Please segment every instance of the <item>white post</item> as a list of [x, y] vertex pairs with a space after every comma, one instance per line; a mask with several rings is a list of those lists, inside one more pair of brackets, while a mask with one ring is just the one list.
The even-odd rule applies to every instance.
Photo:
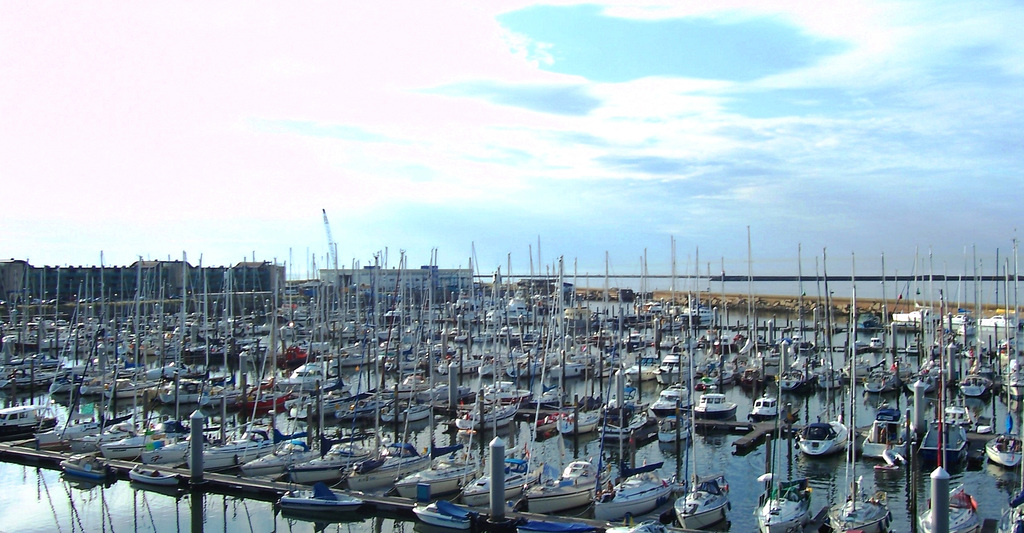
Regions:
[[940, 466], [935, 469], [930, 475], [931, 481], [931, 533], [949, 533], [949, 492], [950, 476], [946, 470]]
[[505, 474], [504, 470], [505, 450], [505, 444], [502, 438], [495, 436], [489, 444], [491, 461], [490, 470], [490, 500], [491, 522], [497, 522], [504, 520], [505, 516]]

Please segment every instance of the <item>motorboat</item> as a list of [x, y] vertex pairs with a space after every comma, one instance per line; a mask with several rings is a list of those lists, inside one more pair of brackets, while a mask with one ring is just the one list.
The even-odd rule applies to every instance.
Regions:
[[758, 506], [755, 511], [755, 515], [760, 533], [788, 533], [794, 531], [799, 531], [811, 521], [811, 492], [807, 479], [803, 478], [775, 484], [769, 474], [760, 478], [765, 479], [768, 486], [765, 492], [760, 496]]
[[843, 423], [837, 421], [823, 422], [810, 423], [799, 431], [798, 438], [798, 445], [801, 452], [809, 456], [824, 456], [842, 452], [846, 450], [849, 440], [849, 431]]
[[57, 421], [52, 409], [48, 406], [35, 405], [31, 404], [4, 408], [0, 409], [0, 440], [13, 440], [21, 438], [31, 437], [38, 432], [44, 432], [55, 427]]
[[[524, 493], [524, 487], [532, 487], [540, 480], [543, 468], [531, 468], [527, 461], [517, 458], [511, 458], [507, 457], [504, 462], [505, 468], [505, 495], [507, 499], [515, 499]], [[477, 478], [464, 486], [461, 492], [461, 500], [467, 505], [479, 507], [488, 505], [490, 490], [490, 475], [485, 475]]]
[[[962, 484], [949, 491], [948, 529], [943, 529], [949, 533], [979, 533], [982, 529], [982, 521], [977, 513], [977, 501], [967, 492]], [[930, 507], [926, 512], [919, 516], [918, 522], [919, 530], [925, 533], [933, 533], [932, 509]]]
[[79, 478], [95, 481], [100, 481], [105, 480], [112, 475], [112, 471], [106, 461], [99, 457], [90, 453], [74, 455], [60, 462], [60, 468], [67, 475]]
[[663, 463], [658, 463], [649, 465], [645, 465], [632, 471], [623, 481], [614, 486], [613, 491], [600, 493], [595, 497], [594, 510], [594, 517], [598, 520], [612, 521], [620, 519], [627, 515], [641, 515], [651, 511], [668, 501], [673, 491], [673, 485], [662, 479], [656, 471]]
[[472, 522], [476, 517], [478, 513], [467, 508], [444, 500], [438, 500], [427, 504], [414, 506], [413, 512], [419, 520], [428, 525], [447, 529], [460, 530], [469, 530], [473, 526]]
[[676, 520], [680, 527], [690, 530], [702, 530], [726, 520], [726, 513], [731, 507], [728, 496], [729, 486], [725, 479], [724, 475], [716, 475], [696, 480], [695, 487], [676, 500], [673, 506], [675, 511]]
[[707, 392], [701, 395], [698, 405], [694, 409], [694, 415], [697, 419], [720, 420], [732, 419], [736, 416], [737, 404], [727, 400], [725, 394], [716, 392]]
[[[943, 465], [959, 465], [966, 460], [968, 453], [968, 441], [966, 429], [962, 425], [953, 423], [943, 423], [942, 427], [944, 456]], [[919, 447], [919, 456], [923, 461], [933, 464], [937, 462], [939, 450], [939, 420], [934, 420], [929, 423], [927, 431]]]
[[863, 457], [883, 458], [883, 453], [888, 449], [906, 456], [908, 442], [906, 429], [901, 422], [901, 414], [899, 410], [887, 407], [880, 407], [877, 412], [875, 418], [862, 443], [861, 449]]
[[527, 490], [525, 494], [528, 509], [531, 513], [548, 514], [556, 513], [588, 505], [594, 500], [599, 482], [597, 469], [590, 461], [578, 460], [568, 464], [560, 475], [557, 470], [549, 465], [545, 465], [541, 483]]
[[659, 398], [651, 404], [650, 410], [655, 416], [660, 417], [672, 416], [676, 415], [678, 409], [688, 409], [691, 407], [690, 402], [690, 396], [687, 388], [679, 384], [675, 384], [659, 392]]
[[670, 352], [663, 357], [655, 372], [655, 378], [660, 385], [670, 385], [684, 383], [689, 380], [689, 368], [681, 364], [681, 353]]
[[751, 411], [748, 415], [748, 420], [754, 422], [760, 422], [777, 419], [779, 415], [779, 410], [778, 399], [765, 393], [762, 397], [755, 399]]
[[285, 493], [278, 501], [278, 505], [282, 510], [306, 512], [348, 512], [357, 510], [364, 504], [363, 500], [329, 488], [322, 482], [318, 482], [310, 489], [291, 490]]
[[346, 481], [350, 489], [363, 491], [383, 488], [389, 485], [393, 485], [395, 481], [407, 475], [429, 467], [431, 460], [429, 456], [419, 454], [410, 443], [392, 443], [383, 448], [376, 458], [367, 459], [355, 464], [348, 475]]

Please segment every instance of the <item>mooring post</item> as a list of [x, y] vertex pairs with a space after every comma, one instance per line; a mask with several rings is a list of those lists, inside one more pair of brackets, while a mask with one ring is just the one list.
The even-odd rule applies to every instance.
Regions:
[[203, 483], [203, 473], [204, 469], [203, 460], [203, 433], [205, 417], [198, 408], [190, 416], [190, 474], [190, 483], [194, 485]]
[[930, 474], [931, 482], [931, 533], [949, 533], [949, 490], [950, 476], [944, 468], [939, 466]]
[[505, 474], [504, 470], [505, 450], [505, 442], [499, 437], [495, 436], [489, 444], [491, 461], [490, 470], [490, 500], [491, 522], [499, 522], [505, 519]]
[[[448, 363], [448, 410], [456, 410], [458, 403], [458, 365], [454, 362]], [[478, 401], [482, 401], [482, 399], [478, 399]]]

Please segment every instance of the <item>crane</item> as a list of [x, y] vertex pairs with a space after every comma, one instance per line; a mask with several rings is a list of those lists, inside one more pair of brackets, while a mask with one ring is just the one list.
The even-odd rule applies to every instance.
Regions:
[[324, 226], [325, 228], [328, 247], [328, 265], [332, 267], [334, 270], [338, 270], [337, 246], [333, 238], [328, 218], [325, 209], [322, 209]]

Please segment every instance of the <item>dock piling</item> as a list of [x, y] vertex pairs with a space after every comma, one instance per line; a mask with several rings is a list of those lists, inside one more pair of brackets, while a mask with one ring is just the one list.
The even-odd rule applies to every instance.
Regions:
[[490, 466], [490, 503], [491, 521], [498, 522], [504, 520], [505, 514], [505, 481], [504, 477], [505, 442], [499, 437], [495, 436], [489, 444], [491, 461]]
[[949, 533], [949, 490], [950, 476], [944, 468], [939, 466], [930, 474], [931, 484], [931, 529], [932, 533]]
[[189, 453], [191, 454], [190, 469], [190, 484], [194, 485], [203, 483], [203, 473], [204, 469], [203, 460], [203, 430], [205, 421], [205, 417], [198, 408], [190, 415], [190, 446]]

